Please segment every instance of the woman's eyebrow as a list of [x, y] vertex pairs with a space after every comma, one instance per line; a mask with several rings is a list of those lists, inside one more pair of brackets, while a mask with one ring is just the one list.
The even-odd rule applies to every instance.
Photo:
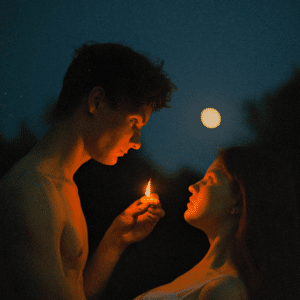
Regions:
[[207, 174], [211, 173], [214, 174], [218, 179], [222, 173], [224, 175], [220, 170], [217, 169], [213, 169], [209, 171], [208, 170]]
[[216, 178], [218, 176], [214, 173], [216, 172], [210, 171], [208, 171], [208, 173], [207, 171], [205, 175], [213, 174]]

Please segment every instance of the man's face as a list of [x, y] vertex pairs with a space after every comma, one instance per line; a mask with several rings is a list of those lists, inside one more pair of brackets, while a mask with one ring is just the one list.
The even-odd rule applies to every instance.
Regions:
[[127, 153], [131, 148], [137, 150], [141, 147], [141, 143], [140, 139], [141, 135], [141, 129], [148, 121], [153, 110], [152, 106], [143, 106], [139, 111], [131, 113], [122, 109], [116, 110], [112, 110], [106, 105], [104, 105], [101, 115], [99, 117], [99, 122], [97, 126], [94, 126], [93, 138], [88, 139], [87, 149], [91, 157], [101, 163], [107, 165], [116, 165], [118, 158]]

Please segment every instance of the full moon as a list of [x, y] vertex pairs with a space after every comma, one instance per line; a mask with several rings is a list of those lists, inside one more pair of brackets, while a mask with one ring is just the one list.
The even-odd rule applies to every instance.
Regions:
[[213, 108], [205, 108], [201, 113], [201, 120], [204, 126], [208, 128], [215, 128], [219, 126], [221, 122], [221, 116], [219, 112], [219, 111]]

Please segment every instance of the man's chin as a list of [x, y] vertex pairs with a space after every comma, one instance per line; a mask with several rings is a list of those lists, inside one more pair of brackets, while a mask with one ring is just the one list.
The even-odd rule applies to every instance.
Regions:
[[104, 165], [110, 166], [114, 166], [117, 162], [118, 161], [118, 157], [114, 157], [112, 158], [100, 159], [96, 159], [98, 162]]

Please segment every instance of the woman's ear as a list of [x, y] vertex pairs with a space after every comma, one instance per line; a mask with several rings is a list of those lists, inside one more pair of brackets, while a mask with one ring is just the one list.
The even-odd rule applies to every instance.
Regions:
[[104, 104], [105, 98], [105, 92], [103, 88], [99, 86], [95, 86], [90, 92], [88, 98], [88, 109], [89, 113], [94, 114], [96, 113], [103, 102]]
[[242, 212], [242, 205], [240, 201], [237, 201], [234, 206], [233, 208], [236, 215], [237, 214], [241, 214]]
[[243, 203], [243, 195], [241, 191], [240, 191], [238, 195], [235, 197], [236, 201], [232, 208], [232, 209], [234, 212], [234, 214], [240, 214], [242, 213]]

